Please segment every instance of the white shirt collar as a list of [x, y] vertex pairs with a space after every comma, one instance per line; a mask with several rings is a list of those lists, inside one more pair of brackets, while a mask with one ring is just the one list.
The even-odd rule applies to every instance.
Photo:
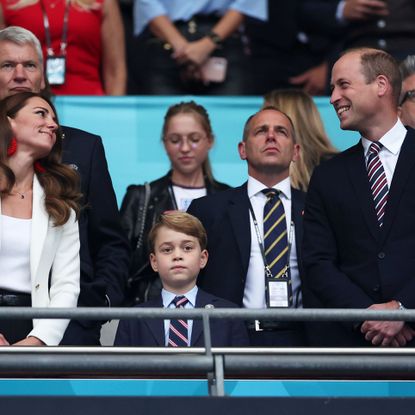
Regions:
[[[262, 190], [268, 187], [256, 179], [248, 175], [248, 182], [247, 186], [248, 196], [250, 199], [255, 196], [259, 194], [263, 195], [265, 199], [266, 195], [262, 194]], [[272, 187], [280, 192], [283, 196], [289, 200], [291, 200], [291, 191], [290, 178], [288, 177], [283, 180]]]
[[199, 288], [195, 285], [193, 288], [186, 293], [182, 294], [178, 294], [168, 291], [163, 288], [161, 293], [164, 307], [165, 308], [169, 307], [173, 300], [176, 296], [181, 295], [185, 296], [188, 300], [190, 304], [194, 309], [195, 305], [198, 289]]
[[[407, 130], [400, 120], [399, 117], [395, 124], [385, 135], [381, 137], [379, 141], [384, 147], [387, 150], [393, 154], [398, 154], [400, 150], [406, 135]], [[364, 148], [364, 153], [366, 158], [368, 156], [369, 148], [372, 142], [366, 138], [362, 137], [362, 144]]]

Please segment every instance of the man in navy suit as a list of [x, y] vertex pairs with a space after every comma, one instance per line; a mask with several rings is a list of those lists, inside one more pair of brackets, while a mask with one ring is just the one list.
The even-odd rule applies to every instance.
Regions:
[[[208, 259], [208, 254], [206, 249], [207, 239], [203, 226], [197, 218], [184, 212], [172, 211], [162, 214], [149, 233], [150, 261], [153, 270], [159, 273], [163, 288], [159, 297], [142, 304], [138, 307], [188, 308], [214, 307], [223, 308], [237, 307], [236, 305], [203, 291], [196, 286], [196, 280], [200, 270], [204, 268]], [[168, 346], [173, 347], [204, 346], [204, 339], [201, 319], [189, 320], [174, 320], [141, 319], [137, 320], [122, 320], [119, 325], [115, 341], [115, 346]], [[217, 347], [240, 347], [249, 345], [246, 329], [242, 320], [220, 319], [212, 319], [210, 323], [212, 346]]]
[[[70, 165], [80, 173], [84, 207], [79, 222], [81, 246], [80, 250], [81, 268], [81, 288], [78, 305], [83, 307], [88, 306], [102, 307], [107, 305], [116, 306], [122, 304], [129, 265], [129, 245], [120, 225], [118, 210], [114, 191], [108, 169], [101, 138], [78, 129], [63, 126], [64, 139], [63, 144], [63, 161]], [[24, 91], [40, 92], [45, 86], [42, 50], [38, 40], [29, 30], [11, 26], [0, 31], [0, 99], [12, 94]], [[95, 321], [71, 321], [60, 344], [69, 345], [99, 345], [101, 322]]]
[[[264, 308], [271, 305], [266, 300], [265, 262], [260, 248], [263, 237], [263, 213], [267, 198], [262, 190], [272, 188], [277, 190], [285, 211], [285, 221], [289, 244], [288, 262], [292, 285], [293, 301], [291, 307], [302, 307], [301, 260], [297, 247], [301, 244], [302, 234], [301, 222], [304, 198], [303, 193], [290, 187], [289, 166], [299, 157], [299, 147], [296, 143], [294, 127], [289, 117], [275, 108], [267, 107], [250, 117], [246, 122], [242, 139], [238, 148], [241, 159], [247, 160], [249, 177], [247, 182], [238, 188], [228, 190], [193, 201], [187, 211], [200, 219], [207, 230], [210, 261], [200, 275], [198, 284], [207, 291], [247, 308]], [[305, 341], [302, 323], [286, 323], [274, 321], [248, 321], [248, 331], [252, 345], [265, 346], [305, 346]]]
[[[415, 131], [404, 127], [397, 115], [397, 108], [401, 87], [401, 81], [397, 64], [391, 56], [383, 51], [365, 48], [347, 51], [333, 66], [331, 81], [331, 102], [339, 118], [341, 129], [358, 131], [361, 135], [361, 142], [316, 168], [310, 183], [304, 217], [304, 237], [303, 256], [307, 285], [317, 296], [322, 306], [333, 308], [363, 308], [375, 310], [395, 310], [415, 307], [415, 259]], [[326, 328], [320, 338], [320, 344], [340, 346], [403, 346], [411, 343], [415, 333], [409, 325], [402, 321], [365, 321], [361, 323], [330, 324], [331, 329]]]

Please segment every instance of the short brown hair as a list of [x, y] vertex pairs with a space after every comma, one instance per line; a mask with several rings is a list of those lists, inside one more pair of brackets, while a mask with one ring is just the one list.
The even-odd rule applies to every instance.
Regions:
[[148, 242], [150, 250], [150, 253], [154, 253], [155, 247], [155, 240], [161, 227], [164, 226], [177, 232], [180, 232], [198, 239], [201, 250], [206, 249], [207, 243], [207, 235], [205, 229], [199, 219], [194, 216], [184, 212], [178, 211], [170, 211], [163, 213], [152, 227], [148, 236]]
[[392, 95], [395, 101], [396, 105], [398, 105], [401, 91], [402, 81], [398, 63], [394, 57], [388, 53], [382, 50], [371, 48], [366, 48], [353, 48], [345, 51], [340, 55], [343, 56], [349, 53], [356, 52], [360, 54], [360, 61], [362, 68], [362, 72], [368, 84], [374, 82], [377, 76], [382, 75], [386, 77], [391, 85], [392, 91]]
[[293, 142], [296, 143], [296, 135], [293, 121], [292, 120], [288, 115], [274, 106], [270, 105], [262, 108], [258, 111], [250, 116], [245, 123], [243, 132], [243, 136], [242, 141], [246, 142], [249, 135], [251, 122], [254, 117], [263, 111], [270, 110], [276, 111], [286, 117], [291, 127], [292, 133]]

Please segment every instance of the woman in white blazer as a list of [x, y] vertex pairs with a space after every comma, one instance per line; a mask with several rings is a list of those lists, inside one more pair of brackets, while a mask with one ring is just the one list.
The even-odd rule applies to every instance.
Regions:
[[[79, 234], [77, 219], [79, 208], [78, 176], [75, 171], [61, 163], [61, 151], [62, 141], [55, 110], [51, 102], [38, 94], [23, 92], [3, 99], [0, 105], [0, 306], [67, 307], [76, 307], [80, 286]], [[0, 345], [14, 344], [19, 345], [58, 345], [70, 320], [36, 319], [32, 321], [0, 320]], [[29, 65], [25, 70], [31, 70]]]

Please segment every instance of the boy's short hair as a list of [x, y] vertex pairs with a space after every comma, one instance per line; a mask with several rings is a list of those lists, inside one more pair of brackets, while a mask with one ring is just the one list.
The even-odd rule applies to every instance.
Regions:
[[150, 253], [154, 253], [155, 247], [155, 242], [159, 229], [164, 226], [175, 231], [180, 232], [198, 239], [202, 251], [207, 248], [207, 236], [206, 231], [199, 219], [194, 216], [184, 212], [178, 211], [169, 211], [164, 213], [163, 213], [152, 227], [149, 233], [148, 238]]

